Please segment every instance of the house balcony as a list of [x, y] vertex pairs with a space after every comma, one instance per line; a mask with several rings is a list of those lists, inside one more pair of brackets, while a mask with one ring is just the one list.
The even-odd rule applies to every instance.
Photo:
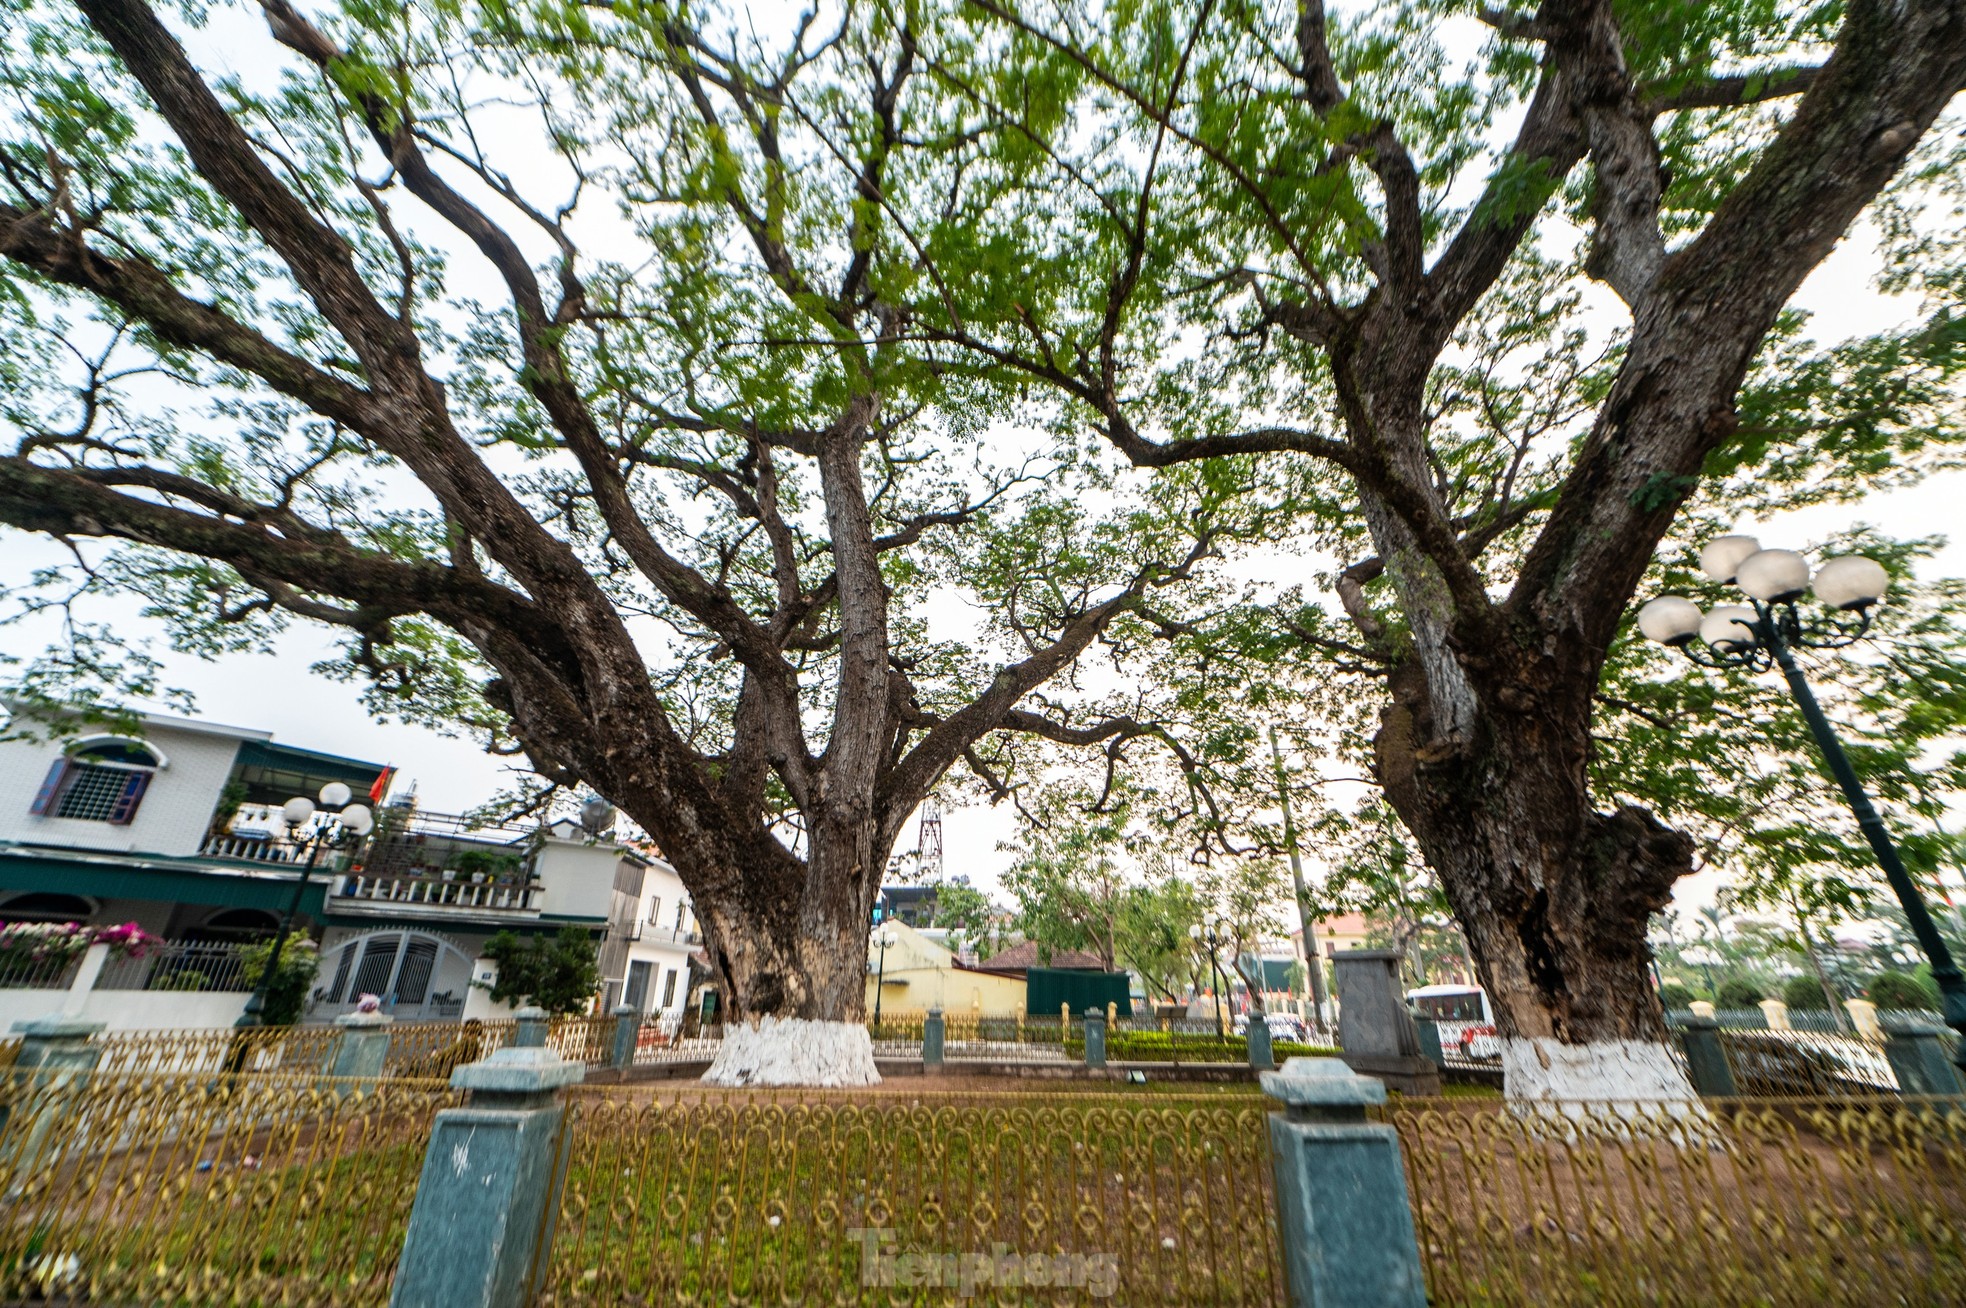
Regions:
[[508, 913], [516, 915], [537, 915], [542, 888], [537, 882], [504, 882], [448, 878], [438, 875], [372, 873], [365, 870], [340, 876], [330, 894], [331, 899], [360, 904], [400, 906], [423, 906], [477, 913]]

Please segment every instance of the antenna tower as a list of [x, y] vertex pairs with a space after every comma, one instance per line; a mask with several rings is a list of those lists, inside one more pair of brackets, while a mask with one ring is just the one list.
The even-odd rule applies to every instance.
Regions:
[[920, 870], [923, 880], [932, 882], [940, 879], [943, 868], [943, 830], [941, 813], [935, 802], [931, 799], [924, 802], [921, 812], [918, 851]]

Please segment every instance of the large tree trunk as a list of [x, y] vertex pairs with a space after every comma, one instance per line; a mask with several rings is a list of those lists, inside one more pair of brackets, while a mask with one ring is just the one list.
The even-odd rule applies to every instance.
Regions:
[[1649, 917], [1667, 904], [1674, 881], [1691, 870], [1692, 842], [1638, 808], [1600, 814], [1591, 805], [1586, 783], [1587, 703], [1564, 712], [1546, 696], [1518, 686], [1516, 710], [1476, 700], [1472, 737], [1459, 750], [1433, 748], [1425, 680], [1409, 665], [1399, 669], [1375, 744], [1375, 765], [1390, 800], [1441, 877], [1495, 1011], [1510, 1099], [1689, 1099], [1693, 1092], [1665, 1046], [1666, 1033], [1649, 974]]
[[860, 1086], [880, 1081], [864, 1020], [868, 923], [887, 853], [871, 814], [827, 813], [815, 824], [804, 868], [752, 869], [733, 881], [740, 894], [699, 896], [696, 909], [718, 941], [719, 978], [727, 1004], [724, 1045], [703, 1079], [710, 1084]]

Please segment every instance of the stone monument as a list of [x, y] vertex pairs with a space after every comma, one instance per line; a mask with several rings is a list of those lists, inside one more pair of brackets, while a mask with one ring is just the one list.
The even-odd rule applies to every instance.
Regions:
[[1353, 1071], [1378, 1078], [1390, 1088], [1406, 1094], [1438, 1094], [1440, 1090], [1439, 1068], [1422, 1050], [1419, 1034], [1402, 996], [1399, 981], [1400, 954], [1395, 950], [1341, 950], [1334, 957], [1339, 1003], [1339, 1032], [1343, 1060]]

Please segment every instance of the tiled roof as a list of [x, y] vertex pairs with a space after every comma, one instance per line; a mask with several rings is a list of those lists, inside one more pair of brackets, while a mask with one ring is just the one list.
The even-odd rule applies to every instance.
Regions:
[[980, 968], [993, 971], [1023, 971], [1033, 967], [1049, 967], [1058, 969], [1104, 971], [1104, 964], [1098, 957], [1087, 952], [1074, 950], [1058, 950], [1053, 952], [1048, 963], [1040, 960], [1038, 943], [1031, 941], [1025, 941], [979, 963]]

